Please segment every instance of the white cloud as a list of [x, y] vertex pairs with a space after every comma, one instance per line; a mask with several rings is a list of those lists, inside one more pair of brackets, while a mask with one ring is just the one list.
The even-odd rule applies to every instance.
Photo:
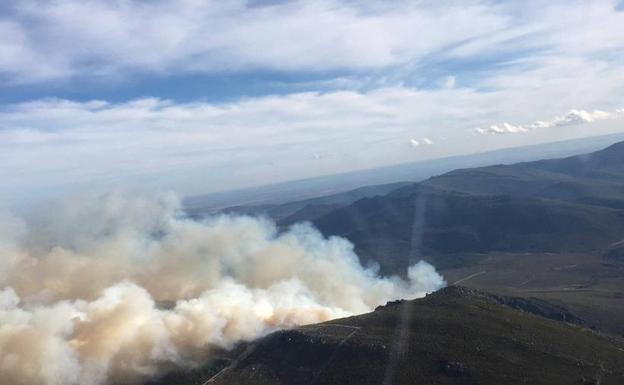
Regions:
[[422, 145], [432, 145], [433, 143], [433, 141], [432, 140], [428, 138], [416, 139], [412, 138], [411, 140], [410, 138], [410, 145], [415, 148], [418, 147], [420, 147]]
[[525, 127], [521, 126], [516, 126], [506, 122], [501, 123], [503, 124], [497, 125], [493, 125], [486, 129], [480, 128], [476, 128], [475, 131], [481, 134], [497, 134], [514, 133], [527, 132], [530, 130]]
[[561, 126], [565, 125], [574, 124], [591, 123], [596, 121], [610, 119], [614, 119], [622, 116], [617, 109], [614, 113], [597, 110], [592, 111], [576, 110], [577, 109], [569, 111], [567, 114], [556, 118], [551, 122], [547, 123], [548, 125], [555, 126]]
[[[82, 102], [53, 99], [39, 100], [0, 107], [0, 179], [0, 201], [31, 194], [125, 186], [144, 190], [174, 189], [184, 194], [208, 192], [420, 160], [524, 144], [621, 131], [616, 119], [603, 119], [607, 114], [600, 112], [575, 112], [539, 125], [560, 124], [577, 119], [595, 119], [593, 124], [571, 124], [567, 130], [538, 129], [509, 123], [485, 130], [497, 132], [530, 130], [532, 135], [492, 135], [475, 137], [470, 131], [496, 121], [512, 121], [559, 111], [562, 99], [552, 97], [553, 88], [504, 90], [485, 92], [463, 88], [436, 90], [418, 90], [402, 87], [391, 87], [364, 92], [340, 91], [325, 93], [312, 92], [244, 99], [226, 103], [193, 102], [181, 103], [154, 98], [141, 99], [120, 103], [100, 101]], [[565, 102], [575, 106], [598, 105], [612, 112], [622, 83], [614, 82], [602, 89], [601, 93], [579, 92]], [[427, 151], [411, 151], [405, 138], [414, 138], [409, 144], [423, 146], [446, 138], [444, 146], [427, 145]], [[577, 79], [559, 85], [564, 89], [576, 84]], [[525, 102], [510, 103], [515, 97]]]
[[596, 122], [604, 120], [611, 120], [624, 118], [624, 109], [615, 110], [614, 112], [607, 112], [599, 110], [588, 111], [573, 109], [564, 115], [556, 117], [549, 121], [536, 121], [525, 126], [519, 125], [515, 125], [505, 122], [499, 125], [493, 125], [488, 128], [476, 128], [475, 131], [480, 134], [505, 134], [526, 133], [537, 129], [541, 129], [565, 126], [574, 125], [579, 125]]
[[410, 145], [415, 148], [421, 146], [420, 141], [417, 140], [412, 138], [411, 140], [410, 138]]

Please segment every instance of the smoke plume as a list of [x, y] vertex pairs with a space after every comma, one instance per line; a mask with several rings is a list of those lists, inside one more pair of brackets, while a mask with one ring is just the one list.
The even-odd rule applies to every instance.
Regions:
[[239, 341], [252, 339], [274, 330], [367, 312], [391, 299], [419, 297], [445, 284], [431, 265], [421, 262], [409, 268], [407, 281], [396, 277], [379, 277], [373, 268], [362, 268], [349, 241], [335, 237], [325, 238], [308, 224], [298, 224], [281, 233], [270, 220], [247, 217], [215, 216], [200, 222], [180, 217], [178, 200], [171, 196], [150, 199], [112, 194], [89, 201], [73, 202], [24, 220], [7, 214], [0, 216], [0, 385], [96, 385], [118, 382], [140, 381], [173, 366], [190, 366], [206, 358], [214, 348], [227, 348]]

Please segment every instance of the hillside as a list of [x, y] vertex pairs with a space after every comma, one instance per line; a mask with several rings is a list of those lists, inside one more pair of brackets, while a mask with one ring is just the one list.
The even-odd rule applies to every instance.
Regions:
[[[229, 362], [229, 367], [205, 383], [226, 385], [373, 384], [508, 384], [620, 384], [624, 382], [624, 341], [598, 334], [580, 326], [548, 319], [501, 304], [500, 298], [459, 287], [449, 287], [422, 299], [391, 303], [368, 314], [275, 333], [239, 348]], [[195, 373], [167, 377], [170, 385], [188, 385], [209, 379]], [[531, 310], [531, 303], [525, 303], [523, 307]]]
[[422, 258], [437, 262], [436, 256], [457, 253], [474, 253], [519, 251], [530, 252], [591, 252], [604, 249], [612, 243], [620, 240], [624, 232], [624, 213], [616, 209], [575, 204], [559, 201], [503, 195], [476, 195], [429, 189], [422, 186], [411, 195], [393, 195], [364, 199], [346, 207], [335, 210], [314, 220], [314, 224], [324, 233], [346, 237], [355, 244], [357, 252], [366, 264], [371, 261], [379, 263], [384, 273], [400, 272], [408, 265]]
[[[385, 195], [400, 188], [412, 184], [407, 182], [398, 182], [390, 184], [370, 186], [363, 187], [341, 193], [328, 195], [320, 197], [295, 201], [283, 204], [274, 204], [243, 206], [236, 206], [225, 209], [221, 212], [251, 215], [265, 215], [279, 221], [288, 221], [288, 223], [294, 223], [303, 220], [312, 220], [335, 209], [346, 206], [356, 201], [365, 198]], [[194, 214], [201, 216], [201, 211]]]
[[538, 298], [572, 309], [603, 331], [620, 335], [624, 335], [624, 247], [622, 243], [624, 235], [624, 146], [623, 141], [595, 153], [559, 159], [457, 170], [414, 184], [402, 187], [386, 195], [363, 199], [310, 219], [326, 235], [341, 235], [352, 241], [363, 263], [379, 265], [382, 274], [404, 274], [407, 266], [422, 258], [430, 262], [451, 282], [458, 281], [473, 288], [512, 296]]
[[[488, 195], [501, 194], [562, 200], [572, 202], [618, 208], [624, 208], [624, 142], [620, 142], [600, 151], [584, 155], [565, 158], [478, 168], [456, 170], [425, 181], [425, 185], [445, 190], [459, 191], [467, 193]], [[407, 186], [396, 193], [407, 194], [415, 187]]]
[[[383, 272], [399, 272], [415, 259], [424, 257], [435, 262], [437, 256], [451, 253], [524, 252], [581, 252], [602, 253], [624, 237], [624, 147], [623, 142], [592, 154], [561, 159], [453, 171], [420, 183], [402, 187], [386, 195], [363, 199], [310, 219], [325, 235], [341, 235], [351, 240], [365, 263], [374, 261], [380, 264]], [[304, 213], [299, 211], [297, 219], [302, 219]], [[281, 223], [290, 223], [287, 218]]]

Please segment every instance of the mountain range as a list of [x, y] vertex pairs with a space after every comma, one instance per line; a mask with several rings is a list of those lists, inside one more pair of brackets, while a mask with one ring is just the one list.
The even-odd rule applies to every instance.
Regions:
[[473, 252], [605, 252], [624, 238], [624, 141], [600, 151], [585, 155], [558, 159], [457, 170], [417, 183], [401, 187], [387, 194], [363, 199], [319, 215], [304, 216], [302, 211], [314, 211], [307, 207], [279, 221], [285, 225], [294, 221], [309, 220], [325, 234], [343, 236], [354, 243], [357, 251], [365, 263], [373, 261], [379, 263], [383, 272], [392, 273], [402, 270], [416, 259], [424, 258], [436, 263], [436, 255]]
[[557, 158], [587, 153], [600, 149], [614, 142], [624, 140], [624, 133], [614, 134], [502, 149], [479, 153], [454, 156], [443, 158], [398, 164], [379, 168], [367, 169], [292, 181], [231, 191], [213, 193], [187, 197], [184, 201], [185, 208], [193, 217], [214, 213], [227, 208], [234, 208], [239, 212], [245, 212], [250, 214], [269, 213], [273, 217], [282, 217], [294, 211], [283, 211], [286, 206], [292, 209], [305, 206], [312, 197], [317, 204], [333, 204], [335, 200], [352, 202], [363, 197], [384, 194], [395, 188], [394, 184], [402, 182], [408, 183], [419, 182], [432, 176], [460, 168], [477, 167], [501, 163], [507, 164], [549, 158]]
[[271, 216], [283, 228], [300, 221], [310, 221], [327, 236], [342, 236], [351, 241], [364, 264], [378, 264], [383, 274], [403, 273], [407, 266], [422, 258], [436, 264], [446, 264], [452, 254], [504, 252], [544, 252], [605, 253], [616, 259], [618, 241], [624, 240], [624, 141], [597, 152], [564, 158], [454, 170], [416, 183], [403, 182], [362, 188], [339, 194], [276, 205], [226, 208], [223, 212], [230, 212]]

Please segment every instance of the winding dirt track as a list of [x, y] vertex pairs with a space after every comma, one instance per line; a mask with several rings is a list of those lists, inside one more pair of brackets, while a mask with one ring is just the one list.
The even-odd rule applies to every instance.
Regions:
[[464, 282], [477, 276], [487, 273], [487, 271], [481, 271], [467, 276], [452, 283], [452, 285], [456, 285], [460, 283]]

